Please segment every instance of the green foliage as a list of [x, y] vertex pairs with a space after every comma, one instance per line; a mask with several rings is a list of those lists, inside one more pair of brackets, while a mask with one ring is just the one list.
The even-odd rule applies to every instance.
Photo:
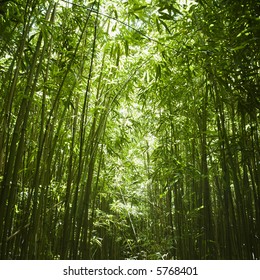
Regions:
[[259, 259], [260, 215], [259, 209], [260, 191], [259, 111], [260, 107], [259, 84], [259, 5], [251, 1], [187, 1], [187, 5], [181, 1], [117, 0], [101, 1], [57, 1], [2, 1], [0, 5], [0, 242], [1, 259]]

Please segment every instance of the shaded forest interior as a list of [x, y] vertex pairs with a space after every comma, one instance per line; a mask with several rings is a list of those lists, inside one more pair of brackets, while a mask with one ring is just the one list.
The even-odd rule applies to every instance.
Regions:
[[98, 0], [90, 2], [83, 0], [58, 1], [48, 0], [5, 0], [0, 2], [0, 259], [260, 259], [260, 132], [259, 128], [260, 106], [260, 65], [259, 60], [260, 40], [260, 1], [240, 0], [200, 0], [196, 1], [158, 0]]

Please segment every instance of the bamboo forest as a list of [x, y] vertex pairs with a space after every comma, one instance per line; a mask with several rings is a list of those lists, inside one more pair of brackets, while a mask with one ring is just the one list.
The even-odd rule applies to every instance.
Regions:
[[260, 256], [260, 43], [260, 2], [256, 0], [78, 0], [0, 0], [0, 260], [45, 260], [126, 260], [130, 259], [143, 260], [258, 260]]

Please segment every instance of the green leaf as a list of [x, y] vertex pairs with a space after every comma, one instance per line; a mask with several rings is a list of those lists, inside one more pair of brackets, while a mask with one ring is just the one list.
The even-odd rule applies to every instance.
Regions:
[[134, 7], [133, 9], [134, 13], [136, 11], [139, 11], [144, 9], [148, 6], [146, 5], [142, 5], [144, 6]]
[[161, 77], [161, 66], [162, 65], [158, 64], [156, 66], [156, 80], [160, 79]]
[[129, 54], [129, 45], [127, 40], [125, 40], [124, 43], [125, 51], [125, 55], [128, 56]]
[[160, 19], [171, 20], [174, 18], [170, 15], [165, 13], [160, 13], [161, 15], [159, 17]]
[[231, 49], [234, 51], [235, 51], [243, 49], [247, 46], [248, 43], [247, 42], [243, 43], [243, 44], [238, 46], [234, 48]]
[[171, 32], [168, 27], [166, 23], [161, 19], [160, 18], [160, 23], [164, 26], [168, 33], [171, 34]]
[[158, 17], [157, 19], [156, 17], [156, 22], [157, 30], [160, 34], [161, 32], [161, 27], [159, 21]]
[[116, 48], [116, 66], [119, 66], [120, 58], [120, 45], [118, 44]]

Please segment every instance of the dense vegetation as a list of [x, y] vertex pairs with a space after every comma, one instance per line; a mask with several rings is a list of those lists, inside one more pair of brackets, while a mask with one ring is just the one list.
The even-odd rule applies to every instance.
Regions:
[[260, 247], [260, 75], [260, 2], [251, 0], [209, 0], [187, 1], [165, 0], [98, 0], [90, 2], [82, 0], [59, 1], [49, 0], [6, 0], [0, 2], [0, 252], [0, 259], [260, 259]]

